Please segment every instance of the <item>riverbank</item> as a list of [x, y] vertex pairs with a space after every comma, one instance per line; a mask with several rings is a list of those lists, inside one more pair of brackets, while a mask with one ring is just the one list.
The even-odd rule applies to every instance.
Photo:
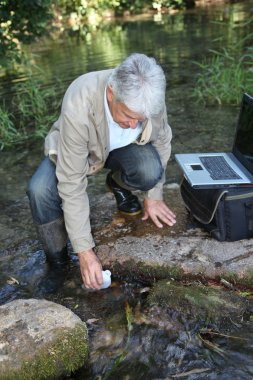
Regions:
[[[117, 211], [115, 201], [112, 194], [96, 195], [90, 199], [91, 207], [91, 223], [96, 245], [96, 250], [104, 268], [110, 269], [115, 279], [126, 278], [137, 281], [150, 282], [162, 279], [168, 279], [183, 280], [188, 278], [200, 279], [206, 284], [210, 279], [219, 283], [225, 280], [235, 287], [241, 285], [253, 288], [253, 239], [230, 242], [219, 242], [210, 237], [208, 233], [199, 228], [189, 216], [183, 204], [179, 191], [179, 185], [168, 185], [165, 189], [165, 200], [177, 215], [177, 222], [175, 226], [158, 229], [150, 221], [144, 222], [140, 216], [132, 217], [123, 217]], [[36, 236], [36, 232], [31, 219], [27, 198], [23, 198], [23, 200], [11, 205], [4, 210], [4, 215], [1, 221], [4, 225], [5, 237], [1, 243], [0, 262], [2, 278], [13, 277], [20, 283], [24, 282], [23, 275], [28, 281], [30, 271], [36, 270], [36, 263], [44, 262], [44, 256]], [[25, 261], [29, 258], [29, 269]], [[78, 268], [75, 276], [79, 276]], [[37, 281], [40, 276], [37, 272]]]

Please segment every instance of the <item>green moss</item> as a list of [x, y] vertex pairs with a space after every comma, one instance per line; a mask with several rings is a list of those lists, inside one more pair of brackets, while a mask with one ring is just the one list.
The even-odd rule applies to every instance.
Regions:
[[156, 280], [164, 279], [168, 279], [172, 278], [177, 280], [181, 280], [187, 276], [184, 273], [183, 269], [176, 265], [170, 266], [155, 266], [144, 264], [141, 262], [137, 263], [133, 260], [128, 260], [122, 264], [116, 263], [115, 264], [112, 270], [115, 275], [123, 276], [128, 278], [130, 280], [135, 280], [139, 281], [152, 282]]
[[253, 288], [253, 270], [249, 271], [248, 271], [243, 279], [240, 279], [240, 281], [243, 285], [250, 286], [248, 287]]
[[185, 315], [189, 315], [198, 320], [205, 318], [212, 319], [222, 318], [241, 317], [246, 308], [245, 300], [231, 292], [226, 292], [221, 289], [216, 289], [209, 287], [192, 285], [188, 286], [179, 283], [162, 280], [157, 283], [152, 289], [148, 297], [149, 304], [158, 304], [163, 307], [173, 309], [176, 311]]
[[224, 279], [227, 281], [232, 284], [237, 284], [239, 280], [238, 275], [236, 273], [230, 272], [226, 272], [228, 273], [224, 273], [218, 277]]
[[253, 270], [250, 270], [246, 272], [243, 277], [241, 277], [236, 273], [232, 272], [224, 273], [221, 275], [219, 277], [224, 279], [233, 285], [239, 285], [248, 287], [252, 289], [253, 287]]
[[[113, 265], [112, 270], [115, 276], [123, 277], [126, 279], [136, 281], [141, 281], [150, 283], [161, 280], [166, 279], [173, 279], [177, 281], [200, 279], [209, 279], [210, 277], [205, 275], [205, 268], [201, 266], [195, 268], [194, 273], [185, 273], [182, 268], [178, 265], [164, 266], [166, 265], [160, 266], [148, 265], [141, 262], [137, 263], [133, 260], [129, 260], [121, 264], [117, 262]], [[236, 284], [253, 288], [253, 270], [249, 270], [251, 271], [246, 272], [242, 278], [237, 274], [233, 272], [226, 272], [216, 277], [211, 279], [218, 281], [222, 278], [226, 280], [232, 284]]]
[[1, 380], [31, 380], [56, 379], [63, 375], [67, 375], [81, 367], [86, 363], [88, 355], [88, 338], [86, 326], [81, 323], [77, 325], [75, 329], [70, 331], [62, 330], [58, 331], [53, 343], [49, 343], [45, 345], [36, 353], [35, 357], [29, 358], [26, 361], [19, 370], [11, 371], [10, 369], [9, 373], [1, 374]]

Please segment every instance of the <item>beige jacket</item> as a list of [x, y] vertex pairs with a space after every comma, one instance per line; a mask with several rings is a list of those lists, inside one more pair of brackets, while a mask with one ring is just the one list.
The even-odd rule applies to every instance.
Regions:
[[[45, 140], [45, 152], [56, 165], [56, 173], [58, 180], [58, 190], [61, 198], [67, 232], [75, 252], [85, 251], [95, 246], [91, 232], [89, 216], [89, 202], [86, 190], [87, 184], [87, 176], [93, 174], [102, 169], [109, 153], [109, 133], [104, 106], [104, 93], [108, 78], [112, 70], [93, 72], [80, 76], [70, 85], [64, 97], [61, 112], [59, 119], [55, 122]], [[164, 169], [170, 156], [171, 148], [170, 142], [172, 137], [171, 130], [167, 123], [166, 106], [158, 117], [148, 120], [143, 126], [143, 130], [136, 144], [152, 143], [159, 153]], [[147, 192], [147, 196], [153, 199], [162, 199], [162, 189], [165, 178], [164, 174], [162, 179], [154, 188]]]

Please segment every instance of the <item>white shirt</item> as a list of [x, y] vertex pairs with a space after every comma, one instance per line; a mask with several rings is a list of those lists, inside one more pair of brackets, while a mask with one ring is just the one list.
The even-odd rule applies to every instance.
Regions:
[[139, 121], [135, 129], [130, 128], [126, 129], [120, 127], [118, 123], [116, 123], [113, 119], [108, 105], [106, 93], [106, 89], [105, 87], [104, 99], [104, 103], [109, 130], [109, 141], [110, 145], [109, 147], [109, 151], [126, 146], [134, 142], [140, 134], [142, 130], [141, 123]]

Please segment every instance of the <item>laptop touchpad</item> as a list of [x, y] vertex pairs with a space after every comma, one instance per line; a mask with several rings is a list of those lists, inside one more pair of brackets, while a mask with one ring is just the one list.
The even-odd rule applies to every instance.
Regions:
[[203, 170], [203, 167], [201, 165], [197, 164], [191, 164], [190, 167], [194, 170]]

